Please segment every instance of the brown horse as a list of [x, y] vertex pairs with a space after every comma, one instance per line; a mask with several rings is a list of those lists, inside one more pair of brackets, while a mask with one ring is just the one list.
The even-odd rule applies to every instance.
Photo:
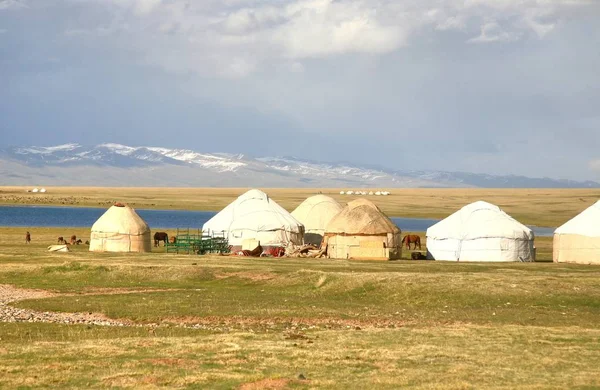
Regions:
[[58, 238], [57, 243], [60, 244], [65, 244], [66, 242], [62, 236], [61, 236], [59, 237]]
[[159, 242], [162, 241], [166, 247], [169, 238], [167, 233], [165, 232], [155, 232], [154, 237], [154, 246], [157, 247], [159, 246]]
[[411, 243], [414, 244], [414, 248], [412, 249], [416, 249], [418, 245], [419, 250], [421, 250], [420, 236], [418, 235], [406, 235], [402, 240], [402, 244], [405, 244], [407, 249], [411, 249], [410, 246]]
[[72, 245], [76, 244], [77, 240], [77, 239], [76, 235], [72, 235], [70, 239], [70, 244]]

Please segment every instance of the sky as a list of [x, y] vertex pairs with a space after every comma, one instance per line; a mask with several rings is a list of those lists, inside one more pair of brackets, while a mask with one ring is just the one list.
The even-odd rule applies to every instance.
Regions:
[[0, 0], [0, 146], [48, 146], [71, 142], [89, 145], [111, 142], [135, 146], [159, 146], [209, 152], [241, 153], [258, 156], [292, 156], [322, 161], [358, 163], [403, 170], [440, 170], [600, 181], [600, 0], [121, 0]]

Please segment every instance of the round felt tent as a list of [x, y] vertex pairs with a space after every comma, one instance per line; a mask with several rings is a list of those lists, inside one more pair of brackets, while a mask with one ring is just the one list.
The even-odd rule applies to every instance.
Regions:
[[427, 229], [427, 242], [428, 258], [437, 260], [458, 261], [488, 261], [496, 262], [535, 261], [534, 236], [532, 230], [517, 221], [496, 206], [483, 201], [477, 201], [462, 208], [445, 219]]
[[383, 260], [401, 258], [401, 231], [386, 215], [381, 212], [377, 206], [367, 199], [359, 198], [348, 203], [328, 224], [324, 234], [324, 242], [327, 246], [327, 254], [329, 258], [358, 259], [376, 259]]
[[553, 242], [553, 261], [558, 262], [588, 264], [600, 264], [600, 201], [597, 202], [555, 230]]
[[228, 239], [233, 251], [240, 250], [244, 241], [251, 239], [256, 240], [265, 249], [271, 247], [284, 247], [290, 244], [303, 245], [304, 226], [288, 212], [274, 201], [265, 193], [257, 189], [253, 189], [243, 194], [203, 225], [203, 232], [211, 235], [224, 234]]
[[90, 245], [89, 250], [96, 252], [151, 252], [151, 233], [150, 229], [144, 220], [131, 207], [118, 203], [109, 208], [93, 225], [91, 230]]
[[336, 200], [328, 196], [319, 194], [308, 198], [297, 207], [291, 214], [295, 218], [305, 226], [304, 242], [309, 244], [320, 245], [327, 226], [331, 219], [337, 215], [343, 208]]

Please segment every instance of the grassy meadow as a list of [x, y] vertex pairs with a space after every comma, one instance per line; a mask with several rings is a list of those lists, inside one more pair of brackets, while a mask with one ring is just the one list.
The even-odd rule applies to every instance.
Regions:
[[[10, 307], [41, 313], [97, 313], [130, 325], [111, 327], [86, 324], [3, 322], [0, 304], [0, 388], [135, 388], [220, 389], [397, 388], [557, 388], [600, 389], [600, 267], [551, 263], [552, 240], [548, 237], [535, 238], [539, 263], [492, 264], [415, 261], [356, 261], [313, 259], [280, 259], [166, 254], [162, 246], [146, 254], [91, 254], [86, 245], [72, 246], [68, 253], [50, 253], [45, 250], [60, 236], [89, 239], [89, 228], [0, 227], [0, 285], [48, 292], [47, 297], [11, 302]], [[556, 227], [593, 203], [600, 195], [592, 190], [479, 190], [397, 189], [389, 197], [371, 197], [389, 215], [411, 217], [444, 217], [468, 202], [483, 199], [499, 205], [524, 223]], [[245, 189], [57, 188], [46, 194], [25, 193], [23, 188], [0, 188], [0, 204], [40, 204], [105, 207], [118, 200], [139, 208], [218, 210], [242, 193]], [[266, 191], [289, 211], [316, 190], [272, 190]], [[24, 245], [24, 230], [32, 233], [32, 244]], [[329, 190], [340, 202], [352, 199]]]
[[[0, 228], [0, 285], [49, 291], [49, 297], [12, 302], [13, 307], [43, 312], [96, 313], [134, 325], [121, 327], [47, 323], [0, 323], [0, 388], [221, 388], [225, 389], [350, 388], [597, 388], [600, 384], [600, 267], [544, 263], [487, 264], [396, 261], [392, 262], [309, 259], [265, 259], [167, 254], [161, 246], [146, 254], [96, 254], [87, 252], [87, 246], [73, 246], [69, 253], [49, 253], [44, 250], [60, 235], [88, 238], [88, 229], [38, 228], [32, 230], [32, 245], [24, 245], [22, 228]], [[550, 254], [551, 239], [537, 239], [538, 250]]]

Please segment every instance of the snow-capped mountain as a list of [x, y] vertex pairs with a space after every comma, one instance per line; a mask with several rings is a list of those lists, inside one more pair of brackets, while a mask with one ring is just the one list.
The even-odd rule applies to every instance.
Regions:
[[341, 163], [326, 163], [289, 157], [258, 157], [221, 153], [202, 153], [191, 150], [156, 147], [137, 147], [108, 143], [95, 146], [84, 146], [77, 144], [67, 144], [48, 147], [15, 147], [0, 149], [0, 185], [30, 185], [46, 183], [56, 185], [139, 186], [220, 186], [321, 187], [482, 187], [510, 188], [525, 187], [529, 188], [574, 187], [600, 188], [599, 183], [589, 181], [585, 182], [516, 176], [499, 176], [458, 172], [428, 171], [403, 171]]

